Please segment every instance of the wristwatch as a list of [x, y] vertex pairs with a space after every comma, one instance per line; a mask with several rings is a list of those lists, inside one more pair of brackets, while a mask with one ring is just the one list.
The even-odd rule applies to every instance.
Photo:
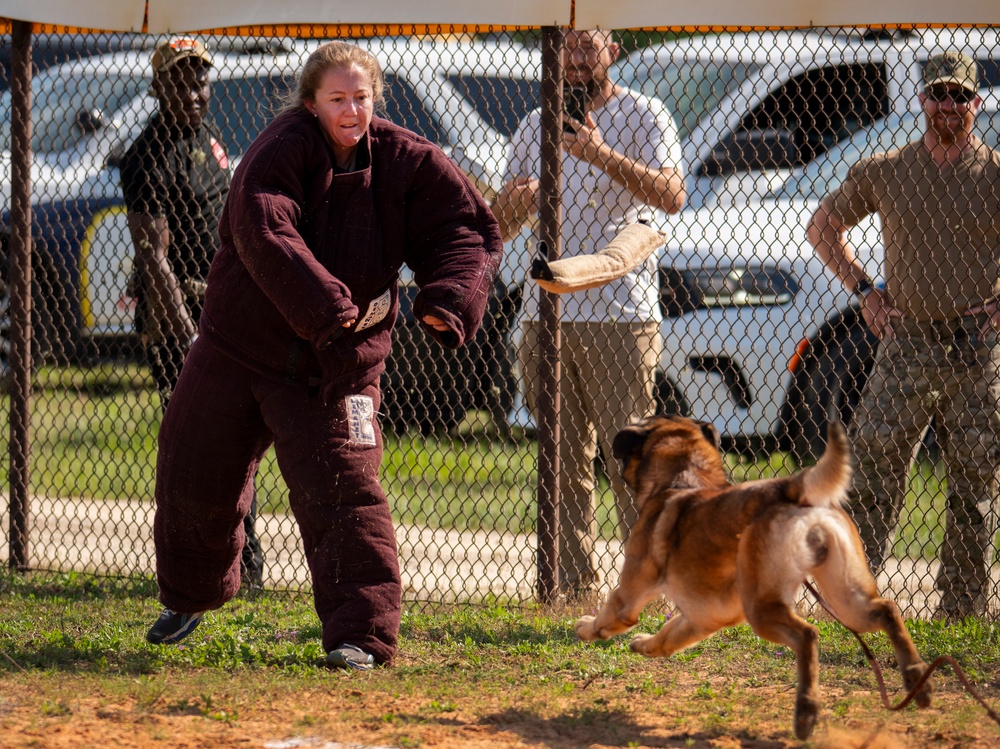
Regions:
[[872, 282], [866, 278], [862, 278], [855, 286], [852, 293], [859, 301], [863, 300], [865, 295], [874, 288]]

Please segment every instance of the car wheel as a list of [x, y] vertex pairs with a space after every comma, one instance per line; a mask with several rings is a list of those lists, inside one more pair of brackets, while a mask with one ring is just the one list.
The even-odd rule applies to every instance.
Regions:
[[495, 426], [506, 437], [510, 436], [507, 415], [513, 406], [518, 385], [513, 366], [517, 356], [510, 343], [510, 331], [520, 309], [522, 298], [522, 288], [516, 285], [508, 288], [498, 281], [490, 298], [482, 326], [468, 349], [472, 362], [474, 378], [467, 386], [470, 390], [469, 402], [472, 408], [488, 411]]
[[462, 421], [469, 407], [467, 384], [458, 382], [458, 377], [464, 377], [472, 363], [467, 360], [467, 351], [446, 349], [435, 342], [416, 325], [397, 324], [392, 348], [382, 380], [382, 423], [396, 433], [401, 434], [414, 427], [424, 436], [452, 429]]
[[655, 399], [657, 415], [673, 415], [690, 416], [690, 407], [683, 395], [673, 381], [661, 371], [656, 371], [655, 376]]
[[847, 426], [852, 419], [874, 361], [877, 339], [868, 329], [861, 318], [856, 314], [842, 317], [826, 329], [812, 344], [798, 371], [785, 413], [786, 444], [800, 464], [814, 463], [825, 450], [828, 423], [835, 420]]

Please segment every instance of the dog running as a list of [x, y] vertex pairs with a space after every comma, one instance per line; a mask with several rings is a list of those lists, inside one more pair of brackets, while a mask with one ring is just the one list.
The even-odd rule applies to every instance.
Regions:
[[[727, 627], [747, 622], [760, 637], [790, 647], [796, 655], [798, 680], [794, 719], [794, 734], [802, 741], [811, 736], [818, 714], [818, 630], [794, 612], [802, 583], [811, 576], [839, 620], [858, 632], [884, 631], [890, 639], [906, 690], [910, 690], [928, 668], [914, 647], [895, 602], [880, 597], [865, 558], [857, 528], [842, 507], [852, 475], [849, 446], [842, 425], [830, 424], [827, 450], [817, 464], [788, 477], [730, 484], [723, 462], [718, 433], [712, 425], [676, 416], [653, 416], [623, 429], [613, 441], [613, 456], [622, 462], [625, 481], [635, 493], [639, 515], [625, 545], [625, 557], [618, 586], [596, 616], [584, 616], [576, 622], [576, 634], [583, 640], [605, 639], [633, 629], [644, 606], [662, 594], [678, 609], [656, 634], [638, 634], [630, 642], [631, 651], [650, 657], [668, 657]], [[914, 698], [919, 707], [928, 707], [933, 689], [929, 680]]]

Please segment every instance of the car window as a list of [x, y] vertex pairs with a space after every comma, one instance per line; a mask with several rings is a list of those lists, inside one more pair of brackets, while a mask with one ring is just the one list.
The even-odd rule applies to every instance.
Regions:
[[[143, 77], [80, 74], [72, 76], [41, 75], [32, 79], [32, 151], [41, 154], [59, 152], [72, 148], [88, 134], [108, 122], [110, 116], [126, 102], [139, 94], [147, 85]], [[8, 89], [0, 98], [0, 142], [10, 143], [11, 134], [11, 93]]]
[[509, 139], [516, 131], [522, 118], [540, 104], [540, 81], [495, 76], [470, 76], [452, 75], [447, 79], [461, 95], [490, 127]]
[[624, 64], [616, 71], [611, 72], [623, 85], [664, 102], [674, 117], [680, 138], [684, 139], [691, 133], [705, 114], [714, 110], [725, 96], [736, 89], [760, 68], [755, 64], [730, 60], [710, 61], [690, 60], [643, 66], [641, 62]]
[[392, 122], [403, 126], [440, 145], [447, 145], [447, 140], [444, 129], [425, 106], [419, 95], [407, 81], [398, 75], [385, 72], [385, 117]]
[[[844, 181], [851, 166], [861, 159], [877, 152], [883, 152], [899, 148], [921, 137], [924, 129], [923, 113], [912, 112], [901, 116], [893, 115], [859, 132], [848, 142], [839, 145], [809, 165], [798, 175], [788, 180], [772, 197], [782, 198], [819, 199]], [[1000, 111], [981, 111], [977, 118], [975, 130], [986, 144], [995, 149], [1000, 148]]]
[[890, 111], [886, 69], [883, 63], [857, 63], [810, 69], [790, 79], [768, 94], [753, 110], [743, 117], [739, 125], [716, 145], [707, 159], [698, 168], [698, 174], [711, 176], [776, 169], [793, 169], [803, 166]]
[[214, 122], [218, 126], [230, 158], [244, 154], [256, 137], [271, 120], [280, 108], [282, 99], [294, 85], [294, 78], [276, 75], [268, 77], [233, 78], [213, 81], [211, 107]]
[[979, 87], [984, 88], [1000, 86], [1000, 61], [989, 59], [978, 59], [980, 65], [981, 73]]
[[[37, 76], [46, 68], [77, 60], [94, 55], [103, 54], [129, 48], [142, 42], [142, 35], [126, 33], [96, 34], [35, 34], [32, 39], [31, 54], [33, 65], [33, 75]], [[9, 89], [12, 61], [12, 39], [10, 34], [0, 35], [0, 91]]]

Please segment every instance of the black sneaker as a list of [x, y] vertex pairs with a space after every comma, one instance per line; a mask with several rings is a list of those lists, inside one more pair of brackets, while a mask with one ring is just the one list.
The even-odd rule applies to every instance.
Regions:
[[177, 613], [166, 607], [146, 635], [146, 641], [155, 644], [168, 644], [180, 641], [190, 634], [199, 624], [204, 612], [189, 614]]
[[375, 664], [374, 657], [370, 654], [353, 645], [343, 644], [337, 648], [329, 652], [326, 657], [326, 664], [333, 668], [349, 669], [367, 671], [373, 669]]

